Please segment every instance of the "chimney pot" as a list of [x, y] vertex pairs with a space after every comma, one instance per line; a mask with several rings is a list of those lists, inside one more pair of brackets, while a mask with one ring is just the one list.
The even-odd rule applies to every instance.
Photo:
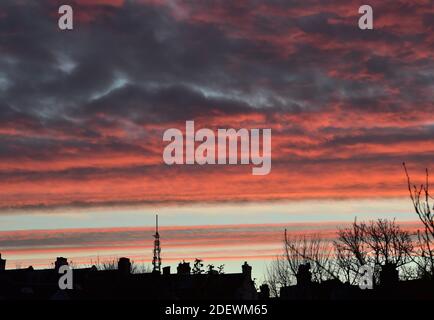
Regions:
[[61, 257], [57, 257], [56, 261], [55, 262], [55, 270], [59, 270], [60, 267], [65, 265], [69, 265], [68, 264], [67, 258]]
[[252, 267], [249, 265], [248, 264], [246, 260], [242, 266], [242, 273], [246, 276], [250, 278], [251, 278]]
[[118, 271], [122, 274], [130, 274], [131, 272], [131, 264], [130, 259], [125, 257], [121, 257], [118, 261]]
[[171, 270], [170, 266], [165, 266], [167, 267], [163, 267], [163, 275], [170, 275]]
[[184, 261], [185, 262], [179, 263], [179, 264], [177, 268], [177, 273], [185, 275], [190, 274], [191, 270], [190, 263], [188, 263]]

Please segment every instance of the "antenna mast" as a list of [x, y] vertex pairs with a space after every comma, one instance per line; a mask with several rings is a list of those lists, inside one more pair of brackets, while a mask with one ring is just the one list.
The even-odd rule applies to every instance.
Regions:
[[156, 231], [154, 235], [155, 241], [154, 239], [153, 259], [153, 263], [152, 261], [153, 267], [153, 273], [160, 273], [161, 271], [161, 259], [160, 255], [161, 251], [160, 242], [160, 236], [158, 230], [158, 215], [156, 215]]

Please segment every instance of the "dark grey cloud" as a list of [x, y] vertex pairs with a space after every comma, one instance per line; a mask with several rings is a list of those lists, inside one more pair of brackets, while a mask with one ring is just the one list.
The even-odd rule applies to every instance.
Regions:
[[[381, 163], [399, 161], [399, 155], [360, 154], [345, 160], [339, 159], [337, 151], [346, 147], [364, 143], [391, 144], [402, 142], [428, 142], [432, 135], [432, 119], [420, 120], [434, 111], [433, 15], [429, 11], [430, 5], [403, 0], [387, 1], [372, 0], [378, 28], [371, 32], [357, 29], [358, 1], [339, 0], [203, 1], [172, 1], [169, 6], [129, 1], [119, 7], [108, 5], [81, 5], [73, 0], [76, 16], [76, 30], [62, 33], [57, 27], [57, 9], [60, 1], [21, 1], [3, 0], [0, 5], [0, 160], [4, 166], [0, 171], [3, 181], [65, 179], [85, 181], [86, 177], [131, 176], [159, 171], [157, 167], [128, 165], [122, 168], [73, 167], [66, 169], [52, 169], [49, 161], [85, 159], [91, 155], [118, 154], [152, 156], [159, 151], [153, 145], [143, 146], [161, 137], [161, 127], [191, 119], [221, 117], [227, 120], [263, 114], [266, 124], [275, 127], [273, 135], [288, 138], [301, 136], [318, 142], [317, 147], [336, 151], [311, 159], [291, 153], [291, 149], [308, 150], [314, 146], [290, 140], [278, 152], [287, 154], [276, 161], [276, 165], [310, 162], [318, 163], [337, 161]], [[332, 116], [341, 113], [347, 113], [349, 117], [366, 116], [366, 129], [352, 128], [351, 120]], [[42, 171], [18, 166], [25, 161], [47, 161], [47, 167]], [[430, 156], [422, 149], [410, 158], [426, 161]], [[394, 124], [398, 120], [409, 122], [405, 130]], [[118, 129], [127, 135], [117, 135]], [[147, 129], [154, 125], [160, 129]], [[347, 15], [354, 8], [354, 15]]]

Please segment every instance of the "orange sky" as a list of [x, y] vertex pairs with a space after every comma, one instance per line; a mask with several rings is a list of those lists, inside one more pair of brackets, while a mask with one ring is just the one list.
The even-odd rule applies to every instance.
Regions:
[[[0, 252], [9, 255], [9, 259], [44, 264], [56, 255], [70, 255], [83, 262], [100, 252], [141, 257], [149, 247], [149, 235], [118, 240], [133, 231], [114, 228], [145, 228], [153, 225], [154, 210], [167, 211], [164, 228], [186, 225], [181, 237], [166, 238], [168, 261], [174, 261], [183, 256], [204, 255], [210, 259], [242, 257], [243, 241], [260, 245], [246, 253], [256, 259], [272, 256], [277, 250], [282, 226], [286, 223], [311, 223], [352, 220], [356, 216], [413, 219], [402, 162], [406, 162], [413, 181], [418, 184], [424, 180], [424, 168], [432, 169], [434, 154], [434, 10], [431, 0], [372, 0], [375, 30], [360, 30], [357, 25], [360, 0], [312, 0], [298, 1], [80, 0], [70, 1], [76, 16], [74, 31], [62, 32], [57, 29], [58, 7], [63, 1], [49, 0], [28, 2], [3, 0], [0, 9], [0, 178]], [[218, 165], [168, 166], [163, 163], [163, 132], [170, 128], [184, 129], [187, 120], [194, 120], [196, 129], [272, 128], [271, 174], [253, 177], [251, 166]], [[210, 238], [208, 226], [198, 233], [192, 226], [230, 224], [248, 230], [238, 239], [224, 228]], [[224, 251], [227, 241], [240, 243], [231, 253]], [[187, 226], [194, 229], [196, 237], [186, 240]], [[144, 208], [144, 213], [128, 213], [131, 207]], [[252, 231], [247, 223], [260, 224], [262, 229]], [[270, 227], [271, 222], [281, 224], [279, 228]], [[105, 232], [112, 236], [100, 242]], [[82, 232], [85, 242], [76, 240]]]

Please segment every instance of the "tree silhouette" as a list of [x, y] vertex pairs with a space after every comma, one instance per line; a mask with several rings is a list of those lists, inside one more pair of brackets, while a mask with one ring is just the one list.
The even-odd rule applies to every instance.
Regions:
[[359, 270], [364, 265], [369, 265], [378, 272], [380, 268], [386, 265], [392, 265], [400, 269], [412, 260], [413, 248], [413, 244], [410, 233], [402, 229], [394, 220], [378, 219], [379, 220], [359, 223], [356, 219], [351, 226], [338, 231], [338, 238], [335, 242], [335, 251], [340, 271], [340, 275], [349, 283], [355, 283], [360, 275]]
[[434, 219], [433, 208], [430, 202], [430, 200], [434, 198], [430, 196], [429, 185], [429, 176], [428, 169], [425, 170], [425, 181], [419, 187], [411, 183], [410, 177], [407, 169], [405, 163], [403, 163], [404, 170], [406, 175], [409, 194], [415, 211], [417, 214], [424, 227], [423, 230], [418, 230], [417, 239], [418, 237], [418, 254], [414, 261], [418, 267], [418, 273], [420, 277], [433, 279], [434, 275]]
[[196, 258], [194, 262], [193, 268], [192, 271], [193, 274], [201, 274], [205, 272], [202, 268], [203, 268], [204, 264], [202, 262], [204, 261], [201, 259]]
[[334, 246], [336, 254], [336, 262], [340, 270], [340, 273], [346, 283], [347, 282], [353, 284], [358, 280], [360, 267], [368, 263], [368, 249], [364, 240], [365, 237], [364, 232], [365, 228], [363, 223], [359, 223], [355, 219], [351, 226], [346, 228], [340, 229], [338, 232], [338, 239], [334, 242]]
[[279, 293], [280, 288], [295, 283], [297, 273], [301, 265], [310, 264], [312, 276], [312, 281], [321, 282], [325, 280], [334, 279], [353, 284], [357, 284], [360, 277], [360, 268], [365, 265], [369, 265], [374, 268], [377, 280], [380, 269], [385, 266], [392, 266], [408, 273], [408, 269], [403, 268], [412, 261], [413, 245], [410, 233], [402, 229], [394, 220], [379, 219], [375, 221], [363, 222], [355, 221], [348, 227], [339, 230], [337, 234], [337, 240], [332, 242], [324, 240], [320, 235], [289, 236], [285, 229], [284, 242], [284, 253], [276, 258], [266, 269], [266, 282], [269, 286], [271, 294], [276, 297]]
[[207, 273], [210, 274], [224, 274], [224, 264], [217, 266], [217, 270], [214, 264], [208, 264], [207, 267]]
[[298, 236], [289, 236], [285, 230], [283, 242], [284, 254], [277, 256], [275, 260], [266, 268], [265, 282], [269, 285], [271, 295], [278, 296], [281, 287], [296, 283], [296, 276], [301, 265], [309, 263], [311, 266], [312, 277], [314, 281], [320, 282], [324, 280], [337, 278], [336, 266], [333, 262], [333, 248], [328, 242], [323, 240], [319, 234]]

